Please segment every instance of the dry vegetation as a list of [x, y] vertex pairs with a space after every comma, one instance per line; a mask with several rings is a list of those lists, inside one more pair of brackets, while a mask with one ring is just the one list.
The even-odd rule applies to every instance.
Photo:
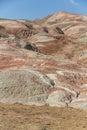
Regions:
[[34, 106], [29, 106], [18, 104], [12, 105], [4, 104], [0, 104], [0, 130], [87, 130], [87, 111], [79, 110], [81, 109], [65, 108], [61, 108], [45, 106], [38, 107]]

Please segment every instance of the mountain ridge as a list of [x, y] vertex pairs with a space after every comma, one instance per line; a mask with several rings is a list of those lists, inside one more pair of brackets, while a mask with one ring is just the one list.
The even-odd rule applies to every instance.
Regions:
[[[44, 18], [45, 19], [32, 21], [26, 20], [6, 20], [0, 19], [0, 94], [0, 102], [10, 103], [14, 103], [33, 104], [38, 105], [47, 104], [50, 106], [67, 107], [65, 106], [77, 108], [87, 109], [87, 64], [86, 66], [87, 60], [87, 22], [87, 16], [84, 15], [72, 14], [64, 12], [59, 12]], [[5, 79], [3, 79], [3, 74], [4, 76]], [[26, 89], [28, 90], [26, 93]], [[26, 78], [29, 77], [29, 81], [28, 78]], [[9, 96], [8, 94], [9, 91]]]

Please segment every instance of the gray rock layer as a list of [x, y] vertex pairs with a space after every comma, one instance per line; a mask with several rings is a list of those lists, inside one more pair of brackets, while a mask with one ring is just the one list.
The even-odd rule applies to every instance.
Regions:
[[39, 72], [33, 70], [29, 68], [20, 68], [22, 69], [12, 70], [8, 70], [1, 72], [0, 73], [0, 102], [7, 103], [14, 103], [31, 104], [41, 105], [45, 104], [50, 88], [51, 86], [52, 88], [51, 81], [48, 77]]

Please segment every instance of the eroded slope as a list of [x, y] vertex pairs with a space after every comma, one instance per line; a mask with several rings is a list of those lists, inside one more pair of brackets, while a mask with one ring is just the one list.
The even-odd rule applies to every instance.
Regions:
[[63, 12], [59, 12], [44, 19], [35, 21], [21, 20], [0, 20], [0, 102], [12, 103], [35, 104], [37, 105], [48, 104], [51, 106], [57, 106], [61, 107], [67, 106], [80, 108], [87, 109], [87, 64], [86, 66], [87, 60], [87, 51], [86, 36], [87, 16], [71, 14]]

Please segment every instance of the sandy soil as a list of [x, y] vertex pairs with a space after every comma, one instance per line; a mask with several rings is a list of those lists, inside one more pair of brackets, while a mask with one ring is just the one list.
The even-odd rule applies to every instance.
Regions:
[[87, 130], [87, 110], [82, 110], [70, 108], [61, 108], [45, 106], [39, 107], [34, 106], [30, 106], [18, 104], [11, 105], [7, 104], [0, 104], [0, 130]]

